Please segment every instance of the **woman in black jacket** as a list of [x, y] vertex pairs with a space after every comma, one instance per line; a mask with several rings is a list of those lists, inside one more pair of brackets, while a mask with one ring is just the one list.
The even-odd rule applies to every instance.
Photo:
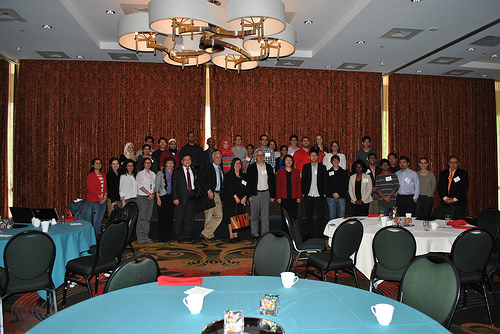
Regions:
[[245, 212], [245, 207], [248, 199], [247, 192], [247, 186], [246, 175], [243, 171], [241, 159], [235, 158], [231, 161], [231, 166], [229, 172], [225, 174], [223, 185], [224, 183], [223, 204], [223, 223], [228, 224], [230, 242], [240, 241], [237, 231], [232, 231], [230, 218], [237, 215]]

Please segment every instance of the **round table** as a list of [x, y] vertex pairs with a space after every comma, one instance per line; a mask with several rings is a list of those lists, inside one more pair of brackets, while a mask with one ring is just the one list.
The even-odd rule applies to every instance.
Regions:
[[[38, 324], [29, 333], [181, 333], [200, 333], [207, 324], [223, 318], [224, 310], [242, 310], [245, 317], [259, 317], [274, 321], [283, 327], [286, 333], [448, 333], [446, 329], [424, 314], [406, 305], [380, 295], [363, 290], [327, 282], [301, 279], [290, 289], [283, 288], [280, 277], [237, 276], [205, 277], [201, 286], [215, 290], [205, 296], [203, 308], [200, 314], [192, 315], [183, 304], [184, 292], [192, 286], [159, 286], [156, 282], [115, 291], [86, 300], [61, 311]], [[279, 294], [281, 309], [277, 316], [264, 316], [259, 313], [259, 300], [263, 293]], [[388, 303], [395, 307], [392, 323], [388, 326], [380, 326], [369, 308], [378, 303]]]
[[[450, 253], [453, 243], [457, 236], [462, 233], [465, 229], [456, 229], [450, 226], [447, 226], [444, 220], [435, 220], [432, 222], [437, 222], [439, 226], [436, 230], [424, 231], [423, 226], [423, 221], [413, 218], [413, 222], [414, 226], [410, 227], [405, 227], [414, 235], [416, 242], [416, 255], [426, 254], [430, 252], [443, 253]], [[360, 220], [364, 227], [363, 237], [358, 251], [356, 263], [356, 268], [369, 279], [374, 263], [372, 244], [375, 233], [382, 228], [379, 218], [361, 217]], [[324, 235], [329, 237], [329, 245], [331, 245], [331, 240], [336, 228], [346, 219], [339, 218], [329, 221], [324, 230]]]
[[[80, 256], [81, 253], [89, 250], [90, 246], [96, 244], [94, 229], [90, 223], [82, 220], [71, 222], [67, 222], [64, 224], [58, 224], [50, 226], [48, 234], [54, 242], [56, 247], [56, 255], [52, 274], [52, 278], [55, 286], [57, 287], [64, 283], [64, 279], [66, 264], [69, 261]], [[12, 236], [27, 230], [37, 230], [41, 231], [41, 227], [36, 228], [30, 224], [27, 227], [3, 230], [0, 236], [0, 266], [4, 266], [3, 252], [6, 245]], [[41, 294], [45, 299], [45, 292]]]

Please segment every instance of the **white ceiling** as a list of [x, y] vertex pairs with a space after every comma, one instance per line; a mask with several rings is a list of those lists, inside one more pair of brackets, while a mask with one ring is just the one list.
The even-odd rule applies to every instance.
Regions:
[[[290, 22], [297, 30], [297, 42], [295, 55], [281, 59], [280, 65], [274, 58], [261, 62], [261, 66], [281, 66], [295, 63], [288, 60], [301, 60], [300, 68], [326, 70], [327, 65], [332, 71], [347, 63], [364, 64], [358, 71], [386, 73], [398, 73], [430, 75], [449, 75], [459, 77], [484, 78], [500, 80], [500, 0], [424, 0], [414, 3], [409, 0], [285, 0], [285, 8], [291, 18]], [[13, 60], [24, 59], [44, 59], [37, 51], [62, 52], [75, 61], [81, 55], [85, 60], [100, 61], [113, 61], [109, 53], [124, 53], [135, 55], [132, 51], [121, 48], [117, 42], [117, 22], [124, 15], [121, 4], [136, 4], [146, 7], [149, 0], [0, 0], [0, 55]], [[410, 40], [381, 38], [393, 28], [423, 30]], [[12, 9], [27, 22], [12, 22], [1, 20], [10, 16], [2, 14], [5, 9]], [[136, 56], [140, 62], [162, 62], [162, 57], [144, 53]], [[485, 46], [470, 44], [488, 36], [496, 37], [497, 45]], [[450, 64], [428, 63], [440, 57], [460, 59]], [[43, 24], [50, 24], [53, 29], [42, 29]], [[108, 9], [116, 11], [115, 15], [105, 14]], [[303, 24], [307, 20], [312, 20], [314, 24]], [[466, 51], [473, 46], [474, 51]], [[364, 45], [356, 42], [365, 41]]]

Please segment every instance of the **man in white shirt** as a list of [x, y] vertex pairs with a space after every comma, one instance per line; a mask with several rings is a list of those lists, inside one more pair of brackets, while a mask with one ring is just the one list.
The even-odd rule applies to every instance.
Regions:
[[399, 159], [400, 170], [396, 172], [400, 186], [398, 191], [396, 200], [398, 215], [403, 216], [407, 213], [411, 213], [413, 217], [415, 214], [415, 205], [418, 200], [420, 192], [420, 187], [419, 178], [417, 172], [409, 169], [409, 158], [405, 156], [401, 156]]

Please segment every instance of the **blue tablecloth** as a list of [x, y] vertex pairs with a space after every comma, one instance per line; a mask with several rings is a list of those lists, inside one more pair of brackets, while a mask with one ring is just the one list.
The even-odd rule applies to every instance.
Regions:
[[[223, 317], [224, 311], [228, 309], [243, 310], [246, 317], [261, 317], [275, 321], [282, 326], [287, 334], [304, 333], [448, 333], [444, 327], [420, 312], [396, 301], [374, 293], [333, 283], [301, 279], [290, 289], [283, 288], [279, 277], [224, 276], [226, 277], [205, 277], [202, 286], [215, 290], [205, 297], [204, 305], [200, 314], [193, 316], [183, 304], [184, 292], [191, 286], [159, 286], [155, 283], [146, 284], [116, 291], [84, 301], [65, 309], [43, 321], [32, 329], [30, 333], [200, 333], [206, 325]], [[262, 316], [259, 312], [259, 298], [264, 293], [280, 294], [281, 310], [277, 316]], [[387, 327], [379, 325], [369, 307], [378, 303], [387, 303], [395, 306], [394, 316], [391, 324]]]
[[[56, 247], [56, 256], [52, 276], [54, 284], [57, 287], [64, 283], [64, 279], [66, 263], [71, 260], [80, 256], [80, 253], [88, 250], [90, 246], [95, 244], [96, 242], [93, 226], [88, 222], [81, 220], [72, 222], [68, 222], [64, 224], [60, 224], [52, 225], [48, 232], [49, 236], [53, 239]], [[4, 230], [0, 239], [0, 266], [4, 266], [3, 252], [6, 245], [10, 238], [4, 235], [12, 236], [27, 230], [41, 230], [41, 227], [36, 228], [29, 224], [28, 227]], [[44, 299], [46, 294], [42, 294], [43, 295]]]

